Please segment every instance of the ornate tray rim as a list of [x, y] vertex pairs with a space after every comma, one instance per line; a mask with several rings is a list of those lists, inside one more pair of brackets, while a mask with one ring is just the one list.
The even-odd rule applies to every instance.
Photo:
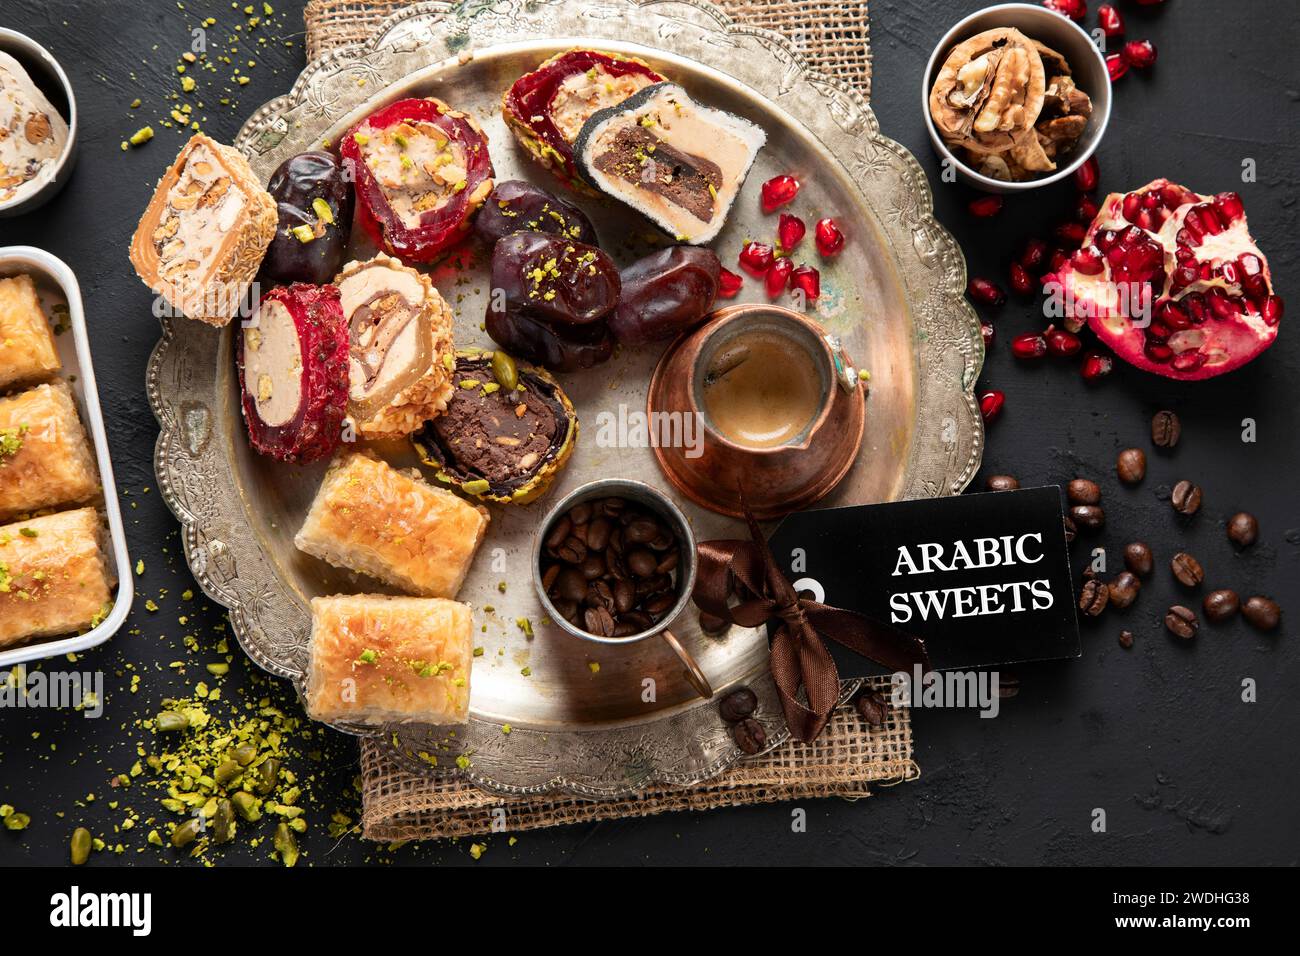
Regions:
[[[982, 457], [984, 434], [973, 388], [984, 358], [978, 318], [964, 297], [966, 262], [953, 237], [934, 220], [931, 186], [911, 152], [882, 134], [867, 101], [849, 84], [811, 69], [788, 38], [736, 21], [706, 0], [597, 0], [583, 4], [583, 14], [609, 32], [608, 40], [629, 38], [604, 24], [622, 17], [644, 18], [660, 27], [653, 45], [698, 60], [678, 39], [685, 30], [698, 31], [700, 41], [730, 49], [746, 46], [784, 68], [774, 78], [740, 56], [727, 64], [751, 75], [721, 70], [761, 91], [775, 85], [777, 96], [803, 88], [827, 101], [826, 115], [804, 123], [859, 182], [895, 172], [903, 190], [884, 210], [858, 185], [892, 249], [918, 341], [917, 418], [900, 497], [930, 497], [960, 493], [973, 478]], [[461, 740], [476, 757], [459, 775], [480, 788], [505, 795], [529, 795], [559, 791], [593, 799], [626, 796], [652, 784], [689, 785], [714, 777], [742, 757], [717, 719], [713, 703], [701, 702], [651, 722], [563, 733], [517, 727], [505, 749], [498, 724], [473, 717]], [[147, 371], [147, 396], [160, 428], [153, 458], [161, 495], [181, 524], [185, 558], [205, 596], [229, 609], [231, 626], [243, 650], [264, 670], [302, 685], [305, 662], [277, 656], [266, 624], [252, 621], [249, 610], [266, 611], [276, 596], [263, 588], [240, 588], [234, 552], [251, 553], [268, 563], [254, 537], [233, 547], [207, 524], [195, 503], [211, 501], [200, 477], [187, 467], [213, 437], [213, 425], [200, 405], [183, 401], [186, 346], [220, 332], [162, 318], [163, 336], [152, 352]], [[368, 42], [327, 53], [307, 65], [288, 94], [265, 103], [245, 122], [234, 144], [247, 154], [268, 152], [286, 137], [288, 125], [282, 114], [296, 108], [325, 117], [337, 101], [326, 101], [328, 80], [342, 76], [352, 77], [358, 92], [344, 94], [340, 115], [374, 95], [361, 78], [387, 86], [414, 71], [385, 76], [383, 66], [402, 44], [440, 28], [457, 39], [460, 57], [502, 43], [559, 34], [536, 25], [539, 10], [562, 0], [476, 0], [466, 3], [427, 2], [414, 5], [391, 15]], [[761, 698], [771, 750], [788, 739], [769, 674], [763, 672], [750, 682]], [[394, 732], [387, 744], [401, 764], [420, 773], [441, 772]], [[531, 748], [547, 756], [521, 780], [517, 762], [519, 748]], [[393, 728], [336, 727], [353, 735], [387, 736]], [[956, 376], [937, 375], [954, 349], [959, 360]], [[842, 700], [854, 693], [861, 681], [845, 681]], [[447, 59], [431, 54], [425, 67]]]

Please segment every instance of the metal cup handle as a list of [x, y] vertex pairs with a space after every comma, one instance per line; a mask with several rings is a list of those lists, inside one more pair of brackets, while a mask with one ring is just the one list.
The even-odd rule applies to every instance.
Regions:
[[669, 630], [663, 630], [660, 635], [684, 666], [688, 679], [698, 694], [703, 698], [707, 700], [713, 697], [714, 692], [707, 678], [694, 658], [684, 647], [673, 633]]

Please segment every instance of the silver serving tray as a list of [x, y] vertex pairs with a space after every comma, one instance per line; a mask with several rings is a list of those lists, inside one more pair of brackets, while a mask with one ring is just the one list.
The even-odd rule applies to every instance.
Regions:
[[[499, 115], [500, 96], [516, 78], [553, 53], [580, 44], [640, 55], [707, 104], [743, 114], [767, 128], [768, 141], [715, 247], [731, 266], [745, 238], [772, 236], [777, 217], [762, 216], [757, 199], [760, 183], [778, 172], [796, 172], [804, 184], [795, 208], [809, 223], [830, 213], [846, 226], [851, 241], [833, 264], [818, 261], [809, 235], [804, 254], [822, 269], [823, 296], [816, 314], [871, 376], [866, 435], [857, 464], [822, 507], [959, 493], [978, 469], [984, 438], [973, 387], [984, 356], [978, 321], [963, 297], [966, 264], [954, 240], [934, 221], [928, 182], [911, 154], [878, 132], [876, 119], [860, 95], [837, 80], [810, 71], [786, 38], [738, 23], [704, 2], [499, 0], [462, 5], [427, 3], [403, 10], [366, 45], [334, 52], [310, 64], [288, 94], [258, 109], [235, 141], [264, 181], [287, 156], [327, 143], [376, 106], [407, 95], [436, 95], [477, 116], [488, 135], [498, 179], [524, 178], [557, 187], [518, 150]], [[423, 726], [339, 729], [382, 736], [397, 758], [412, 769], [438, 773], [466, 754], [465, 779], [494, 792], [521, 794], [560, 790], [588, 797], [618, 797], [654, 783], [689, 785], [717, 774], [741, 757], [712, 704], [696, 698], [670, 652], [655, 640], [622, 648], [596, 646], [544, 625], [527, 566], [531, 536], [548, 500], [594, 477], [621, 474], [668, 487], [648, 448], [604, 447], [598, 439], [597, 412], [643, 409], [649, 374], [662, 348], [646, 348], [562, 380], [583, 421], [576, 453], [548, 496], [524, 508], [493, 507], [492, 527], [459, 598], [474, 607], [483, 653], [473, 669], [470, 724], [452, 739]], [[299, 554], [291, 544], [323, 469], [282, 466], [250, 453], [238, 406], [231, 331], [166, 320], [148, 371], [148, 396], [162, 428], [154, 457], [161, 492], [183, 525], [185, 554], [203, 592], [228, 608], [239, 643], [258, 665], [303, 687], [310, 623], [307, 602], [315, 594], [383, 589]], [[737, 628], [721, 639], [704, 636], [690, 611], [673, 626], [720, 692], [743, 683], [756, 689], [771, 747], [786, 739], [761, 632]], [[480, 328], [486, 305], [485, 256], [459, 270], [440, 264], [430, 274], [457, 312], [457, 345], [492, 345]], [[606, 245], [622, 263], [646, 250], [651, 228], [607, 204], [583, 201]], [[742, 536], [744, 525], [680, 501], [700, 539]], [[762, 299], [761, 283], [749, 279], [738, 301]], [[514, 622], [529, 617], [536, 633], [530, 640]], [[384, 452], [402, 463], [414, 460], [399, 446]], [[354, 236], [354, 252], [369, 256], [369, 245]]]

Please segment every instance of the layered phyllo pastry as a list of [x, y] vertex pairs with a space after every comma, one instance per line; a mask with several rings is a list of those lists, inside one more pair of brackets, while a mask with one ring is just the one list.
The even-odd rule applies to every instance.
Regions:
[[99, 496], [99, 484], [95, 460], [68, 384], [61, 382], [45, 384], [0, 400], [0, 522], [43, 509], [84, 503]]
[[294, 543], [300, 550], [337, 567], [356, 571], [415, 595], [448, 598], [456, 596], [487, 529], [490, 517], [483, 506], [474, 506], [446, 490], [422, 481], [415, 470], [401, 471], [363, 452], [345, 452], [329, 468]]
[[58, 372], [62, 368], [52, 330], [41, 308], [34, 281], [30, 275], [21, 274], [7, 278], [0, 278], [0, 390], [18, 384], [43, 380]]
[[457, 725], [467, 722], [472, 660], [472, 614], [470, 606], [445, 599], [358, 595], [313, 598], [309, 664], [305, 703], [308, 714], [319, 721], [376, 724], [411, 722], [436, 725]]
[[129, 255], [139, 277], [179, 312], [192, 319], [223, 327], [242, 306], [277, 227], [277, 206], [238, 151], [198, 133], [190, 139], [160, 181], [133, 238]]
[[106, 550], [104, 526], [95, 508], [82, 508], [0, 526], [0, 649], [35, 639], [66, 634], [93, 628], [111, 609], [115, 579], [113, 565]]

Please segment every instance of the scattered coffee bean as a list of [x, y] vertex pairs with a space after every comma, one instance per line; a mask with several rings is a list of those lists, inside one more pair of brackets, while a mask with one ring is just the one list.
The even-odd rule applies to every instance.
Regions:
[[1108, 585], [1109, 603], [1120, 609], [1127, 608], [1135, 602], [1141, 589], [1141, 583], [1135, 574], [1127, 570], [1122, 572]]
[[747, 718], [734, 724], [731, 729], [733, 739], [742, 752], [748, 755], [755, 755], [763, 749], [766, 743], [766, 734], [762, 724], [752, 718]]
[[1077, 526], [1072, 517], [1068, 514], [1064, 516], [1064, 534], [1067, 544], [1073, 542], [1077, 536]]
[[1162, 448], [1172, 448], [1176, 446], [1181, 434], [1181, 424], [1177, 415], [1173, 411], [1163, 410], [1158, 412], [1153, 416], [1151, 424], [1151, 433], [1153, 444]]
[[730, 626], [727, 621], [720, 617], [701, 611], [699, 614], [699, 620], [702, 630], [706, 633], [712, 635], [720, 634]]
[[1098, 617], [1105, 609], [1109, 600], [1109, 588], [1103, 583], [1094, 577], [1084, 581], [1080, 592], [1078, 606], [1080, 611], [1090, 617]]
[[888, 712], [888, 705], [883, 697], [877, 692], [864, 687], [853, 699], [854, 705], [862, 720], [872, 727], [880, 727], [884, 725]]
[[1020, 483], [1016, 478], [1010, 475], [991, 475], [986, 480], [986, 489], [989, 491], [1001, 491], [1014, 490], [1020, 488]]
[[1168, 611], [1165, 617], [1165, 626], [1173, 634], [1183, 639], [1190, 639], [1196, 634], [1199, 624], [1196, 614], [1189, 608], [1179, 605], [1173, 605]]
[[1070, 502], [1076, 505], [1095, 505], [1099, 503], [1101, 496], [1101, 491], [1097, 483], [1087, 479], [1077, 478], [1070, 481], [1067, 486], [1067, 496]]
[[1118, 640], [1121, 647], [1128, 649], [1132, 647], [1134, 642], [1134, 636], [1130, 630], [1121, 630]]
[[756, 694], [746, 686], [735, 690], [722, 699], [719, 705], [719, 711], [723, 720], [729, 723], [735, 723], [750, 717], [757, 708], [758, 700]]
[[1095, 532], [1101, 529], [1105, 522], [1105, 515], [1103, 510], [1099, 505], [1092, 504], [1090, 505], [1074, 505], [1069, 510], [1069, 514], [1079, 531]]
[[1220, 623], [1229, 619], [1238, 613], [1240, 609], [1240, 601], [1238, 595], [1230, 589], [1220, 589], [1213, 591], [1206, 595], [1203, 602], [1203, 610], [1208, 620], [1215, 623]]
[[681, 543], [664, 518], [643, 506], [615, 497], [580, 503], [555, 519], [543, 538], [542, 582], [559, 615], [571, 624], [601, 637], [626, 637], [649, 629], [677, 604], [678, 594], [674, 572], [681, 558]]
[[1149, 546], [1142, 542], [1133, 542], [1124, 547], [1124, 561], [1127, 569], [1140, 577], [1145, 577], [1151, 574], [1153, 567], [1153, 553]]
[[1139, 448], [1129, 448], [1120, 452], [1117, 458], [1116, 469], [1117, 475], [1120, 481], [1129, 485], [1139, 484], [1145, 477], [1147, 464], [1145, 453]]
[[1229, 519], [1226, 526], [1227, 536], [1233, 544], [1240, 548], [1248, 547], [1256, 541], [1258, 534], [1258, 520], [1252, 515], [1245, 512], [1239, 512]]
[[1198, 587], [1204, 579], [1204, 572], [1202, 566], [1196, 558], [1185, 552], [1177, 552], [1171, 560], [1171, 570], [1175, 578], [1183, 585], [1187, 587]]
[[1272, 631], [1280, 624], [1281, 608], [1274, 600], [1261, 596], [1252, 596], [1247, 599], [1242, 606], [1242, 614], [1249, 623], [1256, 628], [1263, 631]]
[[1175, 483], [1170, 495], [1170, 502], [1175, 511], [1186, 516], [1194, 515], [1200, 508], [1202, 503], [1202, 491], [1200, 487], [1192, 482], [1185, 479]]

